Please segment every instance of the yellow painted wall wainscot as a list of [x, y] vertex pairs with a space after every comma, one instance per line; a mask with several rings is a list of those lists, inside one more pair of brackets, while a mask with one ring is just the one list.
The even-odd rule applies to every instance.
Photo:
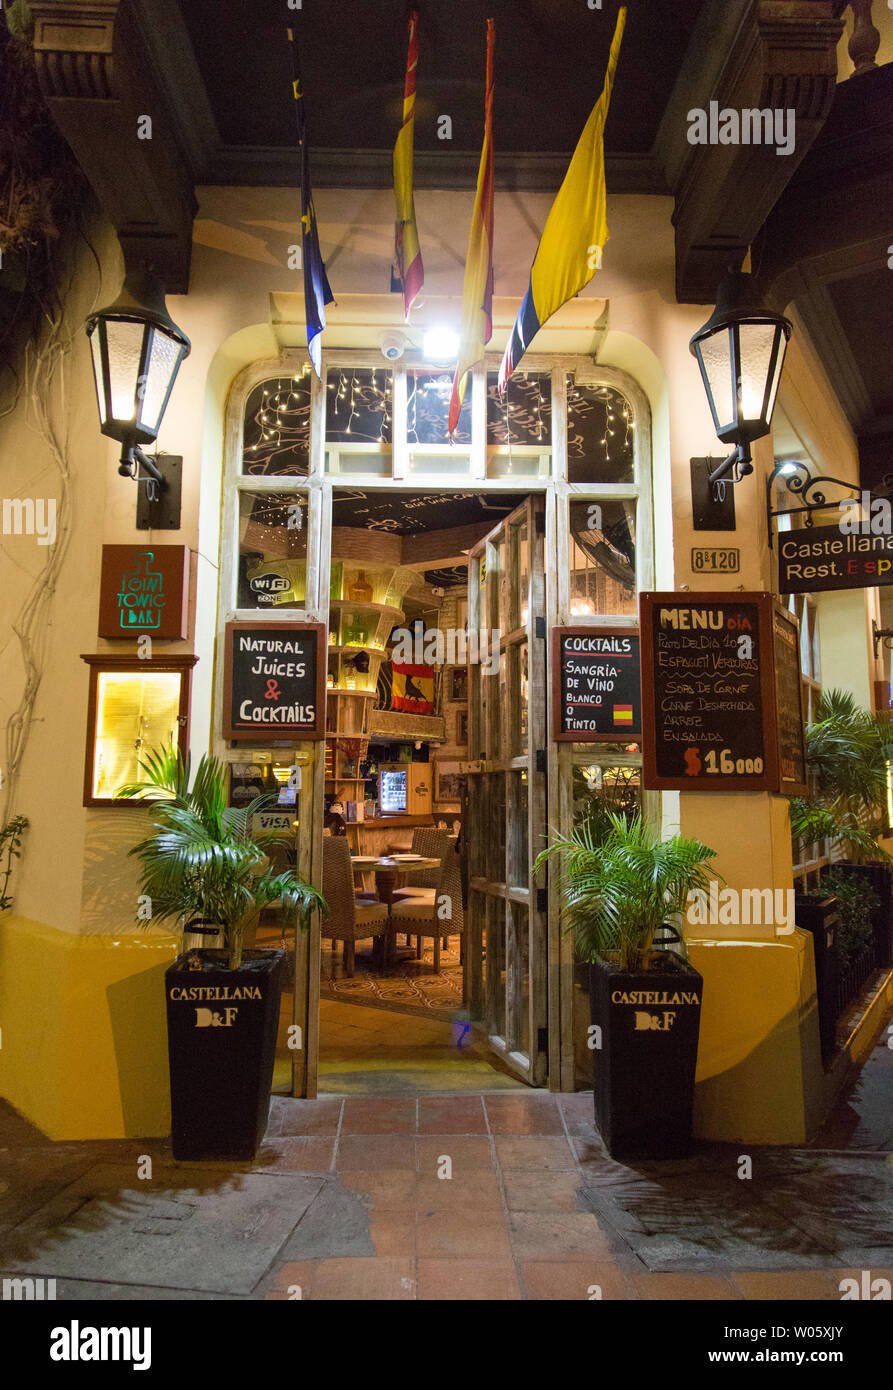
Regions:
[[704, 983], [694, 1108], [694, 1132], [701, 1139], [762, 1144], [802, 1145], [820, 1121], [824, 1086], [820, 1057], [814, 960], [811, 936], [797, 928], [789, 938], [771, 941], [698, 938], [688, 942], [690, 963], [703, 975]]
[[177, 952], [173, 935], [77, 935], [7, 913], [0, 917], [0, 1095], [52, 1140], [166, 1136], [171, 1131], [165, 1012], [164, 971]]

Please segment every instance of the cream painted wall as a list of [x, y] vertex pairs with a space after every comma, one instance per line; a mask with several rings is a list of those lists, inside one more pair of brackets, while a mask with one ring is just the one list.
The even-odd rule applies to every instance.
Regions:
[[[191, 547], [196, 606], [191, 744], [196, 754], [210, 746], [224, 410], [231, 383], [248, 362], [276, 355], [282, 343], [301, 341], [293, 305], [301, 300], [301, 273], [288, 268], [289, 248], [299, 240], [296, 192], [279, 188], [201, 188], [189, 295], [169, 297], [169, 310], [192, 341], [161, 430], [159, 449], [184, 455], [183, 525], [179, 533], [136, 533], [134, 483], [117, 475], [117, 448], [99, 435], [87, 344], [78, 327], [93, 302], [113, 299], [123, 274], [120, 252], [108, 229], [100, 233], [103, 285], [85, 256], [71, 299], [69, 320], [75, 332], [65, 417], [70, 426], [72, 467], [76, 478], [73, 544], [54, 609], [44, 676], [20, 804], [35, 826], [19, 880], [19, 910], [33, 920], [82, 932], [133, 929], [126, 908], [136, 880], [125, 852], [141, 818], [133, 810], [85, 811], [81, 804], [87, 681], [79, 653], [116, 647], [95, 638], [100, 544], [138, 540], [181, 541]], [[642, 385], [652, 409], [657, 583], [663, 587], [690, 584], [691, 516], [688, 459], [720, 451], [688, 342], [711, 306], [677, 306], [673, 289], [674, 245], [670, 198], [622, 196], [609, 199], [610, 240], [602, 269], [582, 296], [558, 314], [536, 343], [542, 351], [592, 351], [595, 324], [608, 300], [608, 328], [598, 360], [629, 372]], [[388, 294], [394, 211], [389, 192], [325, 190], [316, 199], [323, 251], [339, 303], [332, 307], [325, 345], [378, 345], [382, 323], [401, 324], [400, 297]], [[425, 301], [418, 306], [418, 317], [459, 312], [466, 241], [473, 195], [421, 191], [417, 203], [426, 269]], [[551, 201], [550, 195], [498, 194], [496, 212], [497, 325], [491, 349], [502, 352]], [[804, 341], [790, 351], [783, 391], [818, 455], [830, 440], [837, 454], [852, 450], [837, 406]], [[743, 570], [725, 586], [770, 587], [759, 475], [772, 464], [769, 442], [757, 447], [757, 474], [736, 491]], [[0, 461], [3, 495], [51, 487], [51, 466], [17, 411], [0, 421]], [[41, 559], [31, 538], [3, 538], [3, 590], [19, 603]], [[7, 626], [0, 637], [6, 671], [0, 713], [11, 709], [22, 670]], [[357, 321], [356, 295], [364, 296], [365, 311]]]
[[[88, 233], [103, 273], [86, 247], [79, 254], [64, 318], [64, 334], [71, 337], [71, 349], [56, 388], [46, 403], [71, 476], [69, 514], [57, 516], [57, 546], [66, 530], [71, 538], [37, 654], [41, 677], [34, 699], [34, 719], [23, 763], [15, 810], [29, 819], [30, 826], [13, 883], [17, 909], [25, 916], [72, 933], [79, 929], [82, 876], [87, 819], [82, 803], [88, 672], [79, 654], [95, 650], [99, 583], [99, 550], [106, 493], [105, 467], [108, 450], [98, 431], [89, 347], [79, 325], [113, 287], [119, 247], [109, 229], [97, 225]], [[4, 730], [25, 689], [26, 673], [20, 643], [13, 629], [27, 597], [38, 583], [50, 550], [27, 536], [1, 535], [0, 540], [0, 591], [4, 595], [0, 628], [0, 725]], [[37, 431], [22, 363], [18, 364], [23, 388], [17, 399], [7, 395], [0, 404], [0, 497], [61, 498], [61, 476], [50, 447]], [[0, 759], [6, 759], [5, 741], [0, 747]]]
[[[886, 0], [874, 0], [871, 11], [872, 24], [880, 33], [880, 44], [875, 61], [879, 66], [893, 62], [893, 9]], [[838, 45], [837, 55], [838, 61], [838, 82], [847, 80], [854, 74], [854, 66], [848, 52], [848, 45], [853, 29], [853, 14], [848, 5], [844, 12], [845, 28]]]
[[873, 709], [874, 662], [872, 658], [870, 597], [875, 591], [855, 589], [838, 592], [826, 592], [817, 595], [822, 686], [824, 690], [839, 689], [848, 691], [862, 708]]

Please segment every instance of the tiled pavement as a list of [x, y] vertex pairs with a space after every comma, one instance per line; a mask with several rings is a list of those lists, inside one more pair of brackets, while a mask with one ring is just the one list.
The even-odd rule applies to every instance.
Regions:
[[543, 1092], [298, 1101], [274, 1097], [267, 1136], [254, 1164], [175, 1164], [162, 1141], [49, 1144], [8, 1110], [0, 1135], [0, 1271], [56, 1277], [58, 1298], [443, 1300], [466, 1299], [840, 1299], [839, 1282], [848, 1274], [893, 1277], [890, 1188], [893, 1170], [885, 1150], [889, 1103], [890, 1061], [877, 1048], [847, 1106], [865, 1112], [855, 1125], [856, 1151], [752, 1149], [753, 1177], [739, 1178], [740, 1146], [701, 1146], [688, 1160], [625, 1166], [608, 1158], [592, 1125], [592, 1094], [555, 1096]]

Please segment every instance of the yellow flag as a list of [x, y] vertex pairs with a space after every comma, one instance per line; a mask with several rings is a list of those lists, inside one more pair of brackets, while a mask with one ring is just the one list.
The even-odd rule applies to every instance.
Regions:
[[626, 18], [625, 6], [619, 13], [611, 46], [603, 90], [585, 126], [563, 182], [550, 211], [532, 267], [529, 288], [520, 309], [500, 369], [499, 386], [502, 391], [537, 331], [560, 307], [580, 293], [600, 267], [603, 248], [609, 238], [606, 215], [604, 131]]

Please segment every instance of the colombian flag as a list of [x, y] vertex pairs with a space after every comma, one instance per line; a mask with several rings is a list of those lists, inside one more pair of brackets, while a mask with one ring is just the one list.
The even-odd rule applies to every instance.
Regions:
[[403, 123], [395, 145], [393, 160], [396, 210], [395, 259], [396, 276], [403, 292], [405, 316], [408, 321], [412, 304], [425, 280], [414, 206], [413, 179], [414, 123], [419, 42], [418, 34], [419, 12], [413, 9], [409, 19], [409, 43], [403, 107]]
[[448, 428], [451, 437], [457, 426], [464, 398], [469, 370], [484, 357], [484, 350], [492, 335], [494, 193], [494, 156], [492, 134], [492, 119], [494, 84], [495, 25], [493, 20], [487, 20], [485, 126], [476, 197], [472, 218], [464, 280], [463, 313], [458, 360], [450, 403]]
[[332, 302], [334, 298], [327, 277], [320, 249], [316, 215], [312, 195], [304, 102], [297, 43], [293, 31], [290, 27], [287, 31], [292, 48], [293, 62], [293, 91], [301, 165], [302, 254], [305, 300], [305, 315], [309, 355], [318, 378], [321, 371], [321, 335], [326, 326], [325, 305]]
[[521, 306], [499, 372], [499, 387], [501, 394], [538, 330], [562, 305], [572, 299], [588, 284], [601, 263], [602, 248], [608, 239], [604, 151], [604, 130], [626, 17], [625, 6], [619, 11], [602, 93], [585, 126], [562, 185], [553, 204], [532, 267], [529, 287]]

